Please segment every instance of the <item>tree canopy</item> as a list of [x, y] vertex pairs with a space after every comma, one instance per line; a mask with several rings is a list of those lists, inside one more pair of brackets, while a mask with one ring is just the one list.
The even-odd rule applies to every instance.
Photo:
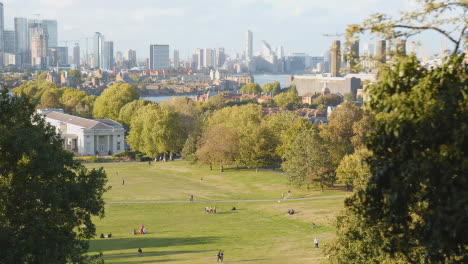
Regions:
[[117, 83], [104, 90], [102, 94], [97, 98], [94, 105], [93, 114], [94, 118], [107, 118], [115, 120], [118, 120], [120, 111], [122, 107], [126, 104], [135, 100], [139, 99], [139, 95], [135, 88], [129, 84], [125, 83]]
[[256, 83], [251, 83], [243, 86], [240, 91], [243, 93], [255, 93], [260, 94], [262, 91], [261, 87]]
[[278, 94], [281, 92], [281, 87], [279, 82], [278, 81], [274, 81], [274, 82], [267, 83], [262, 86], [262, 91], [265, 92], [271, 93]]
[[55, 129], [46, 123], [42, 117], [34, 113], [35, 105], [28, 96], [10, 97], [5, 87], [0, 93], [0, 171], [0, 247], [0, 262], [11, 263], [89, 263], [90, 259], [86, 254], [88, 247], [88, 242], [95, 234], [96, 229], [91, 220], [92, 215], [102, 217], [104, 213], [104, 202], [102, 196], [105, 191], [106, 175], [102, 168], [88, 170], [79, 163], [73, 160], [73, 154], [63, 149], [63, 140], [55, 133]]

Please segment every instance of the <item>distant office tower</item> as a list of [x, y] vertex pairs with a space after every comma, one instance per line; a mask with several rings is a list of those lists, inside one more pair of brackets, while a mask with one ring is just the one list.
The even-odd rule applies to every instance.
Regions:
[[[349, 66], [353, 67], [356, 66], [359, 60], [360, 55], [359, 52], [359, 41], [354, 41], [351, 47], [351, 57], [349, 62], [350, 64]], [[354, 71], [353, 69], [350, 70]]]
[[68, 47], [55, 47], [53, 48], [48, 48], [48, 50], [50, 57], [49, 65], [54, 66], [58, 64], [63, 65], [67, 65], [68, 63]]
[[58, 47], [58, 37], [57, 20], [43, 20], [43, 22], [46, 26], [48, 35], [49, 36], [48, 45], [49, 48]]
[[178, 68], [180, 67], [179, 52], [177, 49], [174, 49], [173, 62], [174, 60], [174, 68]]
[[132, 68], [136, 66], [136, 51], [134, 50], [128, 49], [126, 52], [126, 59], [128, 62], [128, 68]]
[[215, 50], [210, 48], [206, 48], [204, 51], [204, 66], [208, 68], [214, 68], [215, 66], [216, 59]]
[[253, 33], [249, 30], [247, 30], [246, 35], [246, 40], [245, 55], [246, 61], [251, 59], [253, 54]]
[[396, 42], [396, 51], [397, 53], [402, 55], [406, 55], [406, 40], [401, 39], [397, 39]]
[[3, 3], [0, 3], [0, 67], [3, 67], [3, 63], [4, 47], [4, 10]]
[[19, 64], [21, 65], [24, 64], [30, 64], [31, 60], [28, 60], [29, 48], [28, 22], [26, 18], [20, 18], [16, 17], [14, 18], [15, 30], [15, 52], [19, 55], [21, 60]]
[[117, 51], [115, 57], [116, 62], [119, 61], [123, 61], [123, 55], [121, 51]]
[[197, 69], [198, 67], [198, 56], [197, 54], [193, 54], [192, 57], [192, 61], [191, 65], [192, 69]]
[[15, 53], [15, 31], [13, 30], [4, 30], [4, 52], [7, 53]]
[[323, 72], [330, 73], [331, 56], [331, 52], [330, 50], [326, 50], [323, 54], [324, 63], [323, 64]]
[[386, 62], [386, 41], [384, 40], [378, 40], [376, 43], [376, 59], [382, 62]]
[[30, 44], [31, 44], [31, 65], [36, 68], [42, 69], [46, 69], [48, 65], [47, 61], [48, 41], [48, 35], [44, 28], [38, 26], [32, 29], [32, 36]]
[[113, 69], [114, 63], [114, 58], [113, 41], [105, 41], [104, 44], [104, 48], [103, 65], [103, 69], [109, 70]]
[[73, 63], [76, 67], [77, 68], [81, 67], [80, 66], [80, 48], [78, 44], [79, 43], [76, 43], [74, 48], [73, 49]]
[[204, 63], [204, 50], [202, 49], [196, 49], [197, 61], [197, 69], [201, 69], [205, 66]]
[[374, 44], [372, 44], [366, 43], [365, 45], [364, 43], [363, 52], [363, 56], [368, 57], [370, 57], [374, 55]]
[[92, 67], [95, 68], [103, 69], [104, 61], [103, 63], [104, 51], [104, 37], [101, 33], [97, 32], [95, 32], [94, 37], [94, 58], [93, 62]]
[[217, 58], [217, 62], [216, 63], [218, 67], [222, 67], [223, 66], [226, 59], [225, 50], [223, 47], [220, 47], [218, 50], [216, 58]]
[[271, 46], [264, 40], [262, 40], [262, 56], [265, 57], [269, 56], [273, 54]]
[[276, 51], [278, 59], [282, 59], [284, 56], [284, 49], [282, 45], [281, 45], [277, 47], [277, 53]]
[[169, 45], [165, 45], [153, 44], [155, 45], [150, 45], [150, 69], [153, 70], [160, 70], [169, 68]]
[[340, 41], [338, 40], [334, 40], [332, 44], [331, 51], [331, 76], [334, 77], [338, 77], [340, 76], [341, 56], [340, 45]]

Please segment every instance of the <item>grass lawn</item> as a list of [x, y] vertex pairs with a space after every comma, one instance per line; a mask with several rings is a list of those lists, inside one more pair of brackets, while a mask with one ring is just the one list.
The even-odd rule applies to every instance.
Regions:
[[[90, 255], [103, 251], [106, 263], [215, 263], [217, 249], [225, 250], [225, 263], [318, 263], [326, 259], [320, 249], [315, 249], [313, 241], [316, 236], [321, 246], [333, 237], [333, 223], [335, 214], [343, 205], [343, 197], [312, 200], [284, 200], [280, 202], [195, 203], [135, 204], [106, 204], [106, 216], [102, 219], [96, 218], [97, 234], [113, 232], [112, 239], [101, 239], [97, 237], [90, 242]], [[157, 200], [164, 201], [187, 200], [190, 193], [194, 194], [195, 200], [268, 199], [281, 197], [281, 191], [286, 193], [289, 188], [284, 175], [267, 172], [256, 173], [252, 170], [229, 169], [223, 173], [177, 161], [165, 163], [153, 163], [150, 168], [147, 164], [91, 164], [87, 167], [104, 166], [109, 175], [109, 184], [114, 187], [105, 195], [106, 201], [144, 201]], [[324, 195], [316, 191], [297, 190], [291, 189], [293, 198]], [[138, 230], [139, 225], [144, 225], [149, 233], [145, 235], [132, 235], [133, 228]], [[219, 214], [203, 213], [206, 206], [217, 206]], [[344, 194], [342, 190], [326, 192], [330, 195]], [[286, 213], [289, 208], [293, 208], [297, 213], [291, 216]], [[137, 254], [137, 248], [142, 248], [143, 254]], [[230, 211], [231, 206], [236, 206], [236, 211]], [[312, 221], [318, 228], [312, 228]], [[205, 179], [200, 183], [200, 175]], [[125, 185], [121, 186], [123, 177]]]
[[[342, 187], [322, 192], [316, 187], [308, 191], [304, 189], [295, 189], [287, 185], [287, 180], [284, 174], [258, 171], [258, 173], [251, 169], [238, 169], [234, 166], [226, 168], [224, 173], [219, 172], [218, 167], [213, 167], [212, 171], [206, 166], [191, 165], [183, 161], [163, 162], [154, 163], [150, 166], [146, 163], [136, 163], [132, 164], [118, 163], [88, 164], [87, 167], [103, 166], [108, 175], [108, 184], [113, 188], [104, 195], [106, 201], [148, 201], [155, 200], [173, 201], [177, 200], [181, 201], [188, 200], [191, 193], [195, 200], [238, 200], [261, 199], [279, 199], [284, 191], [286, 197], [289, 189], [292, 193], [291, 198], [295, 198], [347, 194]], [[124, 179], [126, 185], [121, 185]]]

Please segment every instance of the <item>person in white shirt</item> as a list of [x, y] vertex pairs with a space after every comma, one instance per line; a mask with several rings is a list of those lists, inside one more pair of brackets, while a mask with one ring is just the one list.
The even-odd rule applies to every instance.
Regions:
[[316, 238], [314, 239], [315, 245], [316, 246], [314, 247], [319, 248], [318, 241], [318, 239]]

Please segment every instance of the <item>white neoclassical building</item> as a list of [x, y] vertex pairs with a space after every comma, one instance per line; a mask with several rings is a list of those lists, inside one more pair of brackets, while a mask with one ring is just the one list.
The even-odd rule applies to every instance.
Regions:
[[43, 115], [48, 123], [55, 127], [57, 132], [60, 133], [64, 141], [64, 148], [68, 150], [73, 151], [82, 156], [99, 154], [100, 155], [106, 155], [118, 153], [123, 151], [125, 146], [124, 136], [125, 134], [125, 130], [122, 125], [110, 119], [88, 119], [75, 116], [64, 113], [62, 109], [38, 109], [38, 113]]

